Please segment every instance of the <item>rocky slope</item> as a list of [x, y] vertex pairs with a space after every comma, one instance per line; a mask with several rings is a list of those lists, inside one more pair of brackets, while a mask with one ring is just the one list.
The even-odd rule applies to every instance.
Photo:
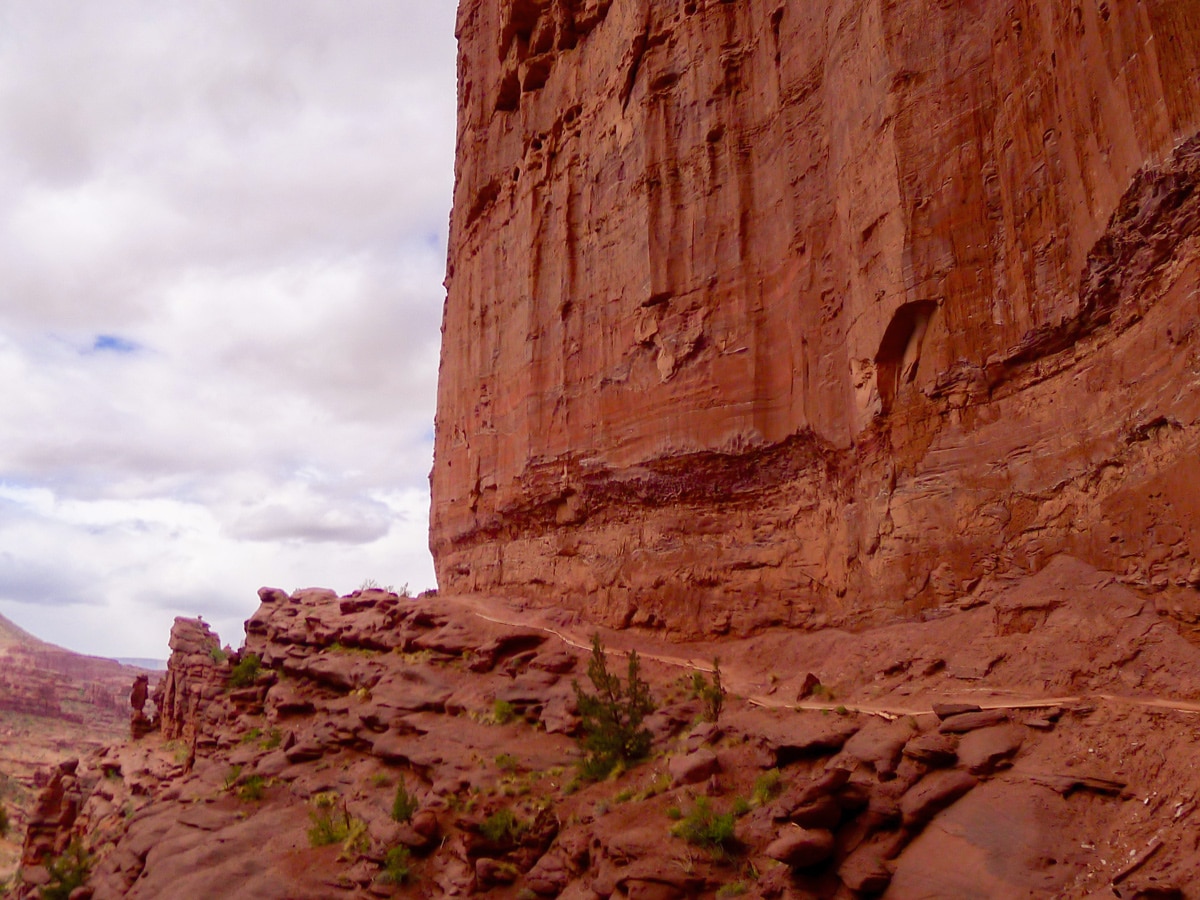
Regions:
[[[645, 721], [654, 738], [648, 759], [598, 783], [579, 779], [573, 679], [584, 682], [589, 630], [563, 611], [549, 613], [476, 598], [404, 598], [373, 590], [340, 598], [327, 591], [264, 591], [241, 654], [215, 661], [216, 638], [199, 621], [176, 620], [169, 673], [160, 690], [161, 730], [58, 767], [28, 834], [20, 898], [54, 885], [48, 868], [75, 838], [92, 863], [74, 898], [309, 898], [488, 895], [500, 898], [799, 898], [1200, 897], [1200, 827], [1195, 769], [1200, 760], [1200, 652], [1144, 599], [1078, 560], [1058, 556], [1035, 577], [985, 580], [967, 600], [865, 632], [772, 630], [715, 644], [665, 645], [639, 631], [603, 632], [612, 671], [624, 671], [619, 655], [639, 649], [659, 709]], [[719, 651], [728, 694], [716, 722], [705, 721], [694, 678]], [[394, 816], [399, 787], [413, 803]]]
[[0, 834], [0, 883], [16, 869], [20, 838], [38, 790], [45, 786], [44, 770], [72, 756], [110, 744], [127, 734], [129, 721], [129, 684], [141, 670], [109, 660], [77, 654], [39, 640], [0, 616], [0, 802], [7, 810], [12, 826], [7, 840]]
[[1158, 594], [1163, 610], [1196, 621], [1200, 511], [1190, 498], [1200, 449], [1194, 299], [1200, 283], [1200, 18], [1191, 2], [882, 2], [466, 0], [460, 4], [460, 121], [434, 467], [431, 542], [443, 591], [479, 590], [570, 602], [606, 624], [653, 624], [696, 636], [770, 625], [872, 624], [952, 598], [989, 572], [1033, 572], [1064, 550]]

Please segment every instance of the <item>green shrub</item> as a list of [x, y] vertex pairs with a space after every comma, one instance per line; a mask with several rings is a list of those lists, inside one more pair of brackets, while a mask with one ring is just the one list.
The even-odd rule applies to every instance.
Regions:
[[628, 674], [624, 685], [619, 676], [608, 673], [605, 654], [599, 636], [595, 634], [587, 674], [595, 690], [594, 694], [584, 691], [577, 681], [573, 682], [583, 733], [581, 744], [587, 755], [580, 767], [581, 775], [591, 780], [599, 780], [608, 776], [617, 765], [642, 760], [649, 752], [652, 741], [649, 731], [641, 727], [644, 718], [655, 709], [648, 684], [640, 678], [640, 664], [636, 651], [631, 651], [628, 661]]
[[520, 766], [519, 760], [514, 755], [507, 753], [502, 753], [496, 756], [495, 761], [496, 765], [503, 771], [511, 773], [517, 771]]
[[263, 777], [254, 775], [247, 778], [238, 791], [238, 795], [240, 799], [246, 802], [257, 802], [263, 799], [265, 788], [265, 783]]
[[481, 833], [490, 841], [497, 843], [503, 843], [516, 840], [524, 829], [524, 825], [510, 808], [505, 807], [494, 813], [485, 820], [480, 827]]
[[500, 700], [496, 700], [493, 705], [492, 719], [498, 725], [503, 725], [507, 724], [515, 719], [517, 714], [513, 705], [506, 701]]
[[75, 889], [83, 885], [89, 876], [92, 863], [91, 855], [86, 852], [79, 840], [73, 840], [62, 855], [47, 862], [46, 868], [50, 876], [50, 882], [40, 889], [40, 900], [67, 900]]
[[682, 838], [691, 844], [703, 847], [717, 854], [722, 854], [732, 848], [734, 841], [735, 818], [732, 813], [718, 814], [712, 807], [707, 798], [699, 797], [690, 813], [671, 829], [671, 834]]
[[240, 740], [240, 743], [247, 744], [254, 742], [260, 739], [262, 735], [261, 727], [252, 727], [244, 734]]
[[228, 654], [219, 646], [213, 646], [210, 650], [210, 656], [213, 661], [218, 664], [224, 663], [228, 657]]
[[311, 846], [316, 847], [325, 846], [345, 841], [349, 835], [350, 818], [344, 806], [339, 809], [339, 798], [335, 792], [318, 793], [313, 798], [314, 810], [310, 811], [310, 818], [312, 824], [307, 832]]
[[682, 810], [677, 806], [669, 806], [666, 811], [667, 818], [677, 821], [683, 818]]
[[778, 769], [771, 769], [756, 778], [753, 788], [751, 799], [754, 806], [763, 806], [777, 797], [782, 789], [782, 777]]
[[228, 682], [231, 688], [243, 688], [252, 685], [256, 679], [261, 669], [261, 659], [255, 654], [251, 653], [246, 655], [235, 665], [231, 671]]
[[693, 677], [693, 694], [702, 701], [703, 707], [702, 715], [705, 721], [714, 723], [718, 721], [723, 705], [726, 692], [722, 683], [718, 659], [714, 657], [711, 684], [702, 672], [694, 672]]
[[731, 809], [731, 813], [735, 818], [739, 818], [749, 813], [753, 807], [751, 803], [744, 797], [739, 796], [734, 799]]
[[392, 818], [396, 821], [402, 823], [409, 822], [419, 807], [419, 802], [407, 789], [402, 780], [397, 786], [392, 808]]
[[398, 846], [389, 850], [385, 856], [382, 880], [386, 883], [397, 885], [404, 885], [409, 883], [412, 878], [411, 865], [411, 854], [408, 848], [403, 846]]

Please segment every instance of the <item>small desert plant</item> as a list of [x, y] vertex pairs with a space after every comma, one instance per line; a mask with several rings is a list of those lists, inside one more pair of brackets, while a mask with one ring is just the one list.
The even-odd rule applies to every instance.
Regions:
[[628, 674], [624, 684], [618, 675], [609, 673], [603, 648], [599, 636], [595, 634], [587, 673], [596, 693], [590, 694], [573, 681], [583, 734], [581, 743], [587, 755], [581, 766], [581, 774], [592, 781], [607, 777], [619, 764], [639, 761], [650, 752], [651, 733], [642, 727], [643, 719], [655, 709], [648, 684], [640, 678], [640, 664], [636, 651], [631, 651], [628, 660]]
[[263, 777], [256, 775], [249, 776], [238, 790], [238, 795], [240, 799], [246, 802], [257, 802], [263, 799], [265, 788], [265, 783]]
[[311, 825], [308, 831], [309, 843], [314, 847], [325, 846], [345, 841], [349, 835], [350, 817], [344, 807], [338, 809], [339, 799], [335, 792], [317, 793], [313, 798], [313, 803], [316, 808], [310, 812]]
[[730, 898], [741, 896], [747, 893], [748, 888], [744, 881], [737, 881], [720, 886], [716, 894], [717, 900], [727, 900]]
[[224, 663], [228, 657], [228, 655], [220, 646], [213, 646], [210, 650], [210, 656], [213, 661], [218, 664]]
[[261, 668], [261, 660], [256, 654], [250, 653], [243, 657], [232, 669], [228, 680], [231, 688], [243, 688], [252, 685], [256, 679]]
[[252, 726], [240, 740], [240, 743], [245, 744], [254, 742], [260, 739], [262, 735], [261, 728]]
[[703, 704], [703, 717], [705, 721], [713, 723], [717, 722], [723, 707], [726, 692], [722, 684], [719, 659], [714, 658], [711, 683], [701, 672], [694, 672], [693, 677], [693, 693]]
[[495, 812], [484, 821], [480, 827], [481, 833], [490, 841], [497, 843], [504, 843], [516, 840], [524, 829], [524, 825], [510, 808], [505, 807]]
[[233, 765], [228, 770], [224, 780], [224, 789], [227, 791], [232, 789], [236, 784], [241, 774], [243, 766], [239, 765]]
[[671, 829], [671, 834], [682, 838], [689, 843], [706, 848], [715, 854], [722, 855], [732, 847], [734, 840], [735, 816], [731, 813], [717, 814], [706, 797], [699, 797], [692, 810]]
[[822, 700], [828, 702], [836, 698], [832, 689], [819, 682], [811, 688], [810, 696], [818, 700]]
[[733, 801], [731, 808], [731, 813], [735, 818], [739, 818], [749, 813], [753, 808], [752, 802], [741, 796], [737, 796]]
[[93, 858], [84, 849], [79, 840], [73, 840], [63, 854], [49, 861], [46, 865], [50, 878], [49, 883], [42, 887], [40, 893], [41, 900], [67, 900], [75, 889], [83, 885], [90, 873]]
[[370, 837], [367, 824], [363, 820], [352, 817], [346, 814], [346, 836], [342, 843], [342, 849], [341, 858], [348, 859], [366, 851], [370, 845]]
[[683, 818], [682, 810], [677, 806], [671, 806], [666, 809], [666, 814], [668, 818], [677, 821]]
[[502, 771], [509, 772], [516, 772], [520, 766], [519, 760], [514, 755], [507, 753], [501, 753], [495, 757], [495, 763]]
[[386, 883], [397, 885], [404, 885], [409, 883], [412, 877], [411, 866], [411, 854], [408, 848], [401, 845], [388, 850], [385, 856], [382, 880]]
[[507, 724], [515, 719], [517, 714], [513, 705], [509, 702], [501, 700], [496, 700], [493, 705], [492, 716], [492, 720], [498, 725], [503, 725]]
[[260, 743], [260, 747], [265, 750], [272, 750], [277, 748], [281, 745], [283, 736], [282, 731], [278, 728], [272, 728], [264, 737]]
[[782, 789], [782, 778], [778, 769], [771, 769], [761, 775], [755, 780], [751, 797], [753, 805], [762, 806], [769, 802], [779, 795]]
[[409, 822], [419, 808], [419, 801], [407, 789], [402, 780], [397, 786], [393, 802], [391, 815], [394, 820], [401, 823]]

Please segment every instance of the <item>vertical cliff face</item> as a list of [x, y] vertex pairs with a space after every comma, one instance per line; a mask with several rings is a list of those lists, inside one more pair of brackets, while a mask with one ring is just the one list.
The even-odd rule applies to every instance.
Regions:
[[1197, 396], [1193, 336], [1200, 193], [1200, 23], [1192, 3], [1179, 0], [919, 4], [908, 0], [816, 0], [812, 3], [616, 0], [462, 0], [459, 13], [460, 87], [459, 145], [437, 423], [431, 537], [441, 587], [569, 597], [603, 619], [703, 631], [839, 619], [950, 597], [989, 571], [1036, 567], [1047, 553], [1066, 548], [1171, 594], [1174, 605], [1190, 609], [1193, 548], [1184, 536], [1200, 516], [1170, 490], [1195, 478]]

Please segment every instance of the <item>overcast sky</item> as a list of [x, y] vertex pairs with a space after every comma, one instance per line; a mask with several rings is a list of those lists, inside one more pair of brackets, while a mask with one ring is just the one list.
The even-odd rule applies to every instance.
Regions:
[[367, 579], [417, 590], [434, 586], [426, 542], [432, 427], [454, 139], [454, 6], [451, 0], [3, 0], [0, 4], [0, 574], [0, 613], [40, 637], [85, 653], [163, 658], [173, 616], [202, 614], [235, 647], [261, 587], [327, 586], [346, 594]]

